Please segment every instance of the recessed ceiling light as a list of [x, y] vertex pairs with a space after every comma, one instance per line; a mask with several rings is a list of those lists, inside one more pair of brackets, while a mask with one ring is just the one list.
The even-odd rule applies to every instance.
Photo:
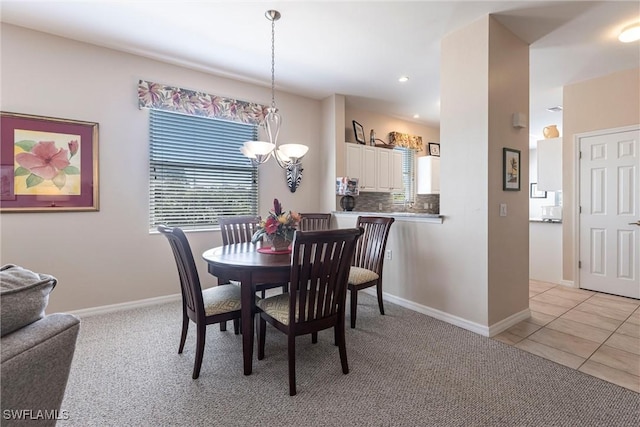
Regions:
[[397, 80], [402, 83], [409, 81], [409, 77], [407, 76], [402, 76]]
[[627, 43], [636, 41], [640, 40], [640, 23], [636, 23], [631, 25], [624, 28], [618, 37], [619, 41]]
[[551, 107], [547, 108], [547, 111], [554, 112], [560, 112], [564, 109], [560, 106], [553, 106], [555, 107]]
[[414, 113], [413, 118], [416, 119], [420, 118], [420, 115], [419, 114], [415, 114]]

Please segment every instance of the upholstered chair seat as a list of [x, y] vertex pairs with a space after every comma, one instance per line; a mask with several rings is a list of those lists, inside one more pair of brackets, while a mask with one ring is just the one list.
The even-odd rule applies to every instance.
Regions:
[[379, 275], [375, 272], [361, 267], [351, 266], [349, 274], [348, 283], [351, 285], [358, 285], [377, 280], [379, 279]]
[[205, 311], [205, 315], [208, 316], [232, 312], [241, 309], [241, 298], [240, 287], [228, 284], [211, 287], [202, 291], [204, 305]]

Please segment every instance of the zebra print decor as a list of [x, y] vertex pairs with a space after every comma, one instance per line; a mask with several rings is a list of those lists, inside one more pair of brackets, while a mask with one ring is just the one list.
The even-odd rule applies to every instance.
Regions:
[[285, 168], [287, 185], [292, 193], [296, 191], [297, 188], [300, 184], [302, 177], [302, 173], [303, 169], [300, 163], [295, 164], [291, 164], [287, 165], [286, 170]]

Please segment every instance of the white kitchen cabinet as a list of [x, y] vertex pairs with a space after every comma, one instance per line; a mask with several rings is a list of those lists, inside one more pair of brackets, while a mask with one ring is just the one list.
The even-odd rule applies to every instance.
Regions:
[[384, 192], [403, 191], [402, 172], [402, 153], [394, 150], [365, 145], [346, 143], [346, 176], [359, 179], [360, 192]]
[[402, 171], [403, 157], [403, 152], [395, 150], [391, 150], [391, 164], [392, 168], [391, 183], [391, 192], [399, 192], [404, 191], [404, 187]]
[[434, 156], [423, 156], [417, 158], [417, 194], [440, 194], [440, 157]]
[[376, 177], [375, 173], [376, 163], [376, 154], [375, 147], [367, 146], [359, 144], [346, 143], [346, 154], [345, 158], [346, 166], [345, 176], [352, 178], [358, 178], [360, 191], [368, 192], [376, 191]]
[[537, 189], [543, 191], [562, 191], [562, 138], [558, 137], [537, 141]]
[[390, 150], [386, 149], [377, 149], [377, 169], [376, 173], [377, 177], [377, 184], [376, 182], [377, 191], [382, 192], [389, 192], [391, 187], [391, 178], [392, 174], [391, 167], [391, 155]]
[[376, 186], [378, 192], [396, 192], [403, 191], [402, 172], [402, 152], [391, 149], [379, 148], [375, 148], [376, 150], [377, 167], [376, 174], [377, 179]]

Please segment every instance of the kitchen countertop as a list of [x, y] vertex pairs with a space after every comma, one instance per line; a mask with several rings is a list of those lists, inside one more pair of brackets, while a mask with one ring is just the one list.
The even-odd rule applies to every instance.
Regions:
[[375, 212], [353, 211], [333, 211], [333, 215], [346, 215], [369, 216], [389, 216], [394, 217], [397, 221], [415, 222], [438, 223], [442, 223], [444, 219], [443, 215], [438, 214], [403, 212]]
[[562, 220], [560, 219], [550, 219], [534, 218], [530, 218], [529, 221], [531, 223], [541, 223], [558, 224], [562, 224]]

